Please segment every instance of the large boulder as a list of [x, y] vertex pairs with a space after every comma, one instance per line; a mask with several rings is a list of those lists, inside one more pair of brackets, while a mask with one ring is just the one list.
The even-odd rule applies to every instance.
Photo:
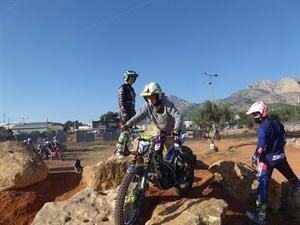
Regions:
[[82, 175], [82, 179], [86, 186], [95, 190], [99, 191], [103, 191], [116, 188], [121, 182], [127, 169], [130, 165], [131, 160], [133, 156], [130, 156], [119, 159], [116, 157], [110, 157], [108, 160], [99, 162], [100, 163], [90, 166], [88, 166], [84, 167]]
[[77, 225], [81, 224], [92, 225], [97, 224], [114, 225], [113, 220], [113, 213], [117, 189], [110, 190], [103, 192], [95, 191], [89, 188], [87, 188], [72, 197], [68, 200], [59, 202], [52, 202], [46, 203], [40, 211], [36, 215], [32, 224], [32, 225], [51, 224], [64, 224]]
[[31, 149], [30, 149], [21, 142], [5, 142], [0, 144], [0, 191], [9, 190], [25, 187], [39, 182], [43, 180], [47, 177], [49, 169], [46, 164], [35, 155]]
[[[250, 167], [245, 164], [241, 163], [237, 163], [232, 161], [217, 161], [209, 167], [209, 171], [214, 175], [215, 181], [220, 183], [227, 190], [228, 194], [243, 202], [252, 203], [254, 204], [257, 198], [257, 180], [256, 171]], [[272, 211], [276, 212], [283, 211], [291, 217], [295, 219], [300, 220], [300, 193], [296, 189], [290, 182], [286, 182], [282, 183], [275, 180], [276, 179], [271, 179], [268, 188], [268, 195], [271, 196], [268, 200], [268, 206]]]
[[[35, 217], [32, 225], [47, 224], [68, 224], [72, 225], [83, 224], [91, 225], [96, 224], [114, 225], [114, 211], [115, 203], [118, 188], [109, 190], [103, 192], [95, 191], [90, 188], [87, 188], [78, 193], [68, 200], [57, 202], [50, 202], [45, 204]], [[157, 224], [181, 224], [192, 225], [196, 224], [211, 225], [221, 225], [223, 220], [225, 217], [228, 205], [224, 200], [212, 198], [200, 198], [198, 199], [183, 199], [175, 201], [160, 203], [155, 209], [152, 217], [148, 222], [141, 218], [140, 219], [144, 221], [142, 224], [152, 225]]]
[[257, 183], [256, 174], [254, 170], [246, 165], [242, 163], [238, 163], [231, 161], [217, 161], [208, 168], [210, 172], [214, 175], [215, 181], [220, 183], [227, 191], [230, 195], [244, 202], [251, 202], [256, 200], [256, 192], [255, 188], [257, 187]]
[[296, 189], [289, 181], [286, 181], [282, 183], [282, 186], [281, 207], [279, 211], [285, 214], [289, 215], [289, 217], [297, 221], [300, 221], [300, 194]]
[[[107, 161], [99, 163], [93, 167], [84, 167], [83, 177], [92, 188], [88, 187], [83, 191], [78, 193], [70, 199], [62, 202], [46, 203], [43, 208], [39, 211], [34, 220], [32, 225], [39, 224], [92, 224], [101, 224], [114, 225], [113, 212], [118, 188], [114, 188], [119, 184], [130, 161], [130, 157], [120, 160], [113, 157]], [[224, 200], [213, 198], [204, 198], [192, 199], [182, 198], [180, 200], [160, 203], [155, 209], [149, 222], [144, 218], [139, 218], [144, 221], [142, 224], [152, 225], [157, 224], [182, 224], [191, 225], [195, 224], [212, 225], [220, 225], [224, 219], [228, 205]], [[215, 180], [221, 183], [228, 192], [228, 194], [246, 202], [253, 201], [253, 205], [256, 198], [256, 176], [254, 170], [241, 163], [237, 163], [229, 161], [219, 161], [210, 166], [209, 170], [214, 174]], [[273, 208], [278, 210], [279, 206], [273, 203], [277, 200], [281, 206], [280, 210], [286, 213], [293, 218], [300, 221], [299, 212], [299, 193], [295, 193], [295, 189], [285, 182], [282, 189], [279, 188], [280, 184], [276, 187], [271, 186], [273, 193], [281, 192], [281, 195], [276, 194], [270, 204]]]
[[201, 198], [197, 199], [184, 199], [171, 202], [164, 202], [157, 205], [154, 211], [150, 220], [145, 225], [154, 225], [158, 224], [171, 225], [175, 224], [188, 225], [196, 225], [200, 224], [207, 225], [221, 225], [226, 215], [228, 205], [225, 201], [221, 199], [211, 198]]

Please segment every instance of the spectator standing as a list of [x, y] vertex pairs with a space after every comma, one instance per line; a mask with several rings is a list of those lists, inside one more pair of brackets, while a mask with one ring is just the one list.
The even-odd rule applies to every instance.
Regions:
[[[134, 89], [132, 86], [133, 84], [136, 80], [139, 75], [134, 71], [130, 70], [129, 70], [124, 73], [124, 77], [125, 83], [119, 87], [118, 92], [119, 115], [120, 121], [120, 127], [121, 127], [130, 119], [136, 114], [135, 107], [135, 102], [136, 94]], [[128, 139], [128, 135], [124, 132], [121, 131], [120, 135], [117, 142], [117, 155], [120, 159], [124, 156], [129, 155], [129, 152], [127, 144], [129, 140]]]
[[262, 101], [258, 101], [250, 107], [246, 114], [251, 114], [257, 124], [257, 133], [258, 141], [256, 149], [252, 157], [252, 167], [257, 167], [257, 160], [259, 160], [258, 173], [258, 185], [257, 189], [258, 193], [258, 197], [256, 203], [256, 213], [246, 212], [246, 215], [257, 224], [262, 225], [266, 224], [267, 196], [267, 188], [271, 178], [273, 171], [275, 168], [289, 181], [296, 186], [298, 191], [300, 192], [300, 181], [291, 168], [286, 158], [285, 151], [286, 137], [284, 127], [279, 121], [268, 118], [268, 107], [266, 103]]

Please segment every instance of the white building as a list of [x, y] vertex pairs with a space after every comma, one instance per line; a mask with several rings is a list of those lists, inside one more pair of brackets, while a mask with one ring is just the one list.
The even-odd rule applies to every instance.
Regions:
[[14, 134], [18, 134], [26, 132], [26, 133], [30, 133], [34, 131], [39, 131], [40, 133], [45, 132], [54, 132], [59, 133], [57, 132], [63, 131], [64, 125], [60, 123], [50, 122], [34, 122], [30, 123], [26, 123], [8, 124], [2, 124], [1, 123], [0, 128], [1, 126], [7, 129], [11, 129], [12, 130]]

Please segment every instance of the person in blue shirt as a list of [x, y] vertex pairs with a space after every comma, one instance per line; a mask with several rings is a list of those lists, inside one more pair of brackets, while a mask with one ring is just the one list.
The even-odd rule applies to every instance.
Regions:
[[284, 126], [278, 120], [274, 120], [268, 117], [268, 107], [266, 103], [262, 101], [257, 101], [249, 109], [246, 114], [251, 114], [257, 124], [257, 134], [258, 140], [256, 149], [252, 157], [252, 167], [257, 167], [257, 160], [259, 160], [258, 173], [258, 197], [256, 204], [257, 209], [256, 213], [246, 212], [246, 215], [257, 224], [264, 225], [265, 223], [267, 204], [267, 188], [273, 172], [275, 168], [289, 181], [296, 186], [298, 191], [300, 192], [300, 181], [293, 171], [288, 162], [285, 153], [286, 136]]

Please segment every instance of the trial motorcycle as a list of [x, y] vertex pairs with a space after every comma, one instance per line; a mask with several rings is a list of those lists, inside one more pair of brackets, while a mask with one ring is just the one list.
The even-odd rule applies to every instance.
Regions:
[[[155, 139], [162, 137], [170, 138], [173, 136], [168, 136], [161, 134], [155, 136], [142, 134], [135, 134], [138, 140], [136, 150], [132, 153], [134, 156], [130, 166], [129, 166], [118, 190], [115, 206], [114, 215], [115, 225], [125, 225], [138, 224], [138, 218], [142, 208], [145, 197], [145, 192], [147, 188], [155, 186], [162, 190], [167, 190], [172, 188], [174, 192], [177, 196], [185, 196], [191, 190], [194, 180], [194, 171], [193, 160], [189, 154], [184, 152], [180, 152], [173, 147], [170, 147], [165, 157], [163, 158], [154, 151]], [[189, 135], [186, 133], [181, 136], [182, 145]]]

